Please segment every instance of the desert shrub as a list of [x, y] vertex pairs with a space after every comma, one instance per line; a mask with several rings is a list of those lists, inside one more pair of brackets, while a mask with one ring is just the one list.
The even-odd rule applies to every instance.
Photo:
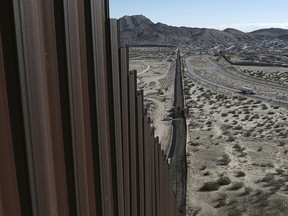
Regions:
[[255, 192], [254, 196], [255, 194], [255, 196], [259, 196], [263, 194], [264, 193], [263, 190], [259, 189], [256, 189]]
[[207, 171], [203, 173], [203, 176], [207, 176], [211, 174], [210, 171]]
[[243, 147], [241, 147], [238, 143], [234, 145], [233, 148], [235, 148], [237, 152], [242, 152], [247, 148]]
[[279, 146], [284, 146], [286, 143], [284, 141], [280, 141], [279, 144]]
[[263, 177], [261, 181], [263, 182], [267, 182], [265, 183], [271, 184], [275, 179], [273, 174], [271, 173], [267, 174], [266, 173], [265, 177]]
[[229, 185], [231, 182], [230, 178], [226, 176], [221, 176], [223, 177], [220, 177], [217, 181], [220, 186], [227, 185]]
[[246, 157], [247, 155], [247, 153], [246, 152], [242, 152], [237, 156], [240, 157]]
[[251, 117], [254, 119], [259, 119], [260, 118], [259, 114], [255, 114]]
[[221, 162], [218, 164], [223, 165], [228, 165], [231, 161], [231, 160], [229, 156], [230, 155], [224, 154], [223, 153], [222, 157], [219, 162]]
[[246, 175], [243, 171], [239, 171], [236, 173], [236, 177], [242, 177], [246, 176]]
[[230, 190], [237, 190], [243, 187], [244, 187], [244, 183], [242, 182], [233, 182], [231, 188], [230, 186]]
[[252, 131], [250, 130], [248, 130], [244, 132], [243, 135], [245, 137], [250, 137], [252, 133]]
[[222, 112], [221, 117], [227, 117], [228, 115], [228, 113], [223, 113]]
[[210, 181], [212, 182], [205, 182], [204, 184], [200, 189], [200, 191], [217, 191], [220, 187], [219, 183], [215, 181]]
[[262, 105], [262, 110], [267, 110], [268, 109], [267, 105]]
[[227, 140], [227, 142], [231, 142], [235, 141], [235, 138], [231, 135], [230, 135]]
[[235, 198], [233, 198], [229, 200], [228, 205], [231, 205], [239, 203], [237, 202], [239, 201]]
[[274, 106], [274, 109], [279, 109], [279, 106]]
[[277, 168], [276, 171], [278, 175], [281, 175], [286, 171], [280, 168]]
[[244, 187], [244, 192], [240, 195], [244, 196], [249, 194], [254, 190], [250, 187]]
[[242, 130], [244, 128], [240, 125], [238, 125], [234, 127], [233, 130]]
[[217, 208], [222, 207], [226, 205], [226, 201], [228, 196], [226, 195], [228, 194], [222, 193], [221, 193], [218, 198], [218, 200], [217, 198], [218, 204], [214, 207]]

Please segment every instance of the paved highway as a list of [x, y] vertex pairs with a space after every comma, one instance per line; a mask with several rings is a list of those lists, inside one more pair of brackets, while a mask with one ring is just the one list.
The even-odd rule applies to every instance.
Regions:
[[[218, 69], [219, 72], [226, 76], [235, 80], [243, 81], [248, 83], [252, 83], [265, 87], [267, 87], [281, 90], [288, 91], [288, 89], [284, 87], [280, 87], [280, 86], [275, 87], [275, 84], [267, 83], [257, 80], [257, 82], [254, 78], [253, 80], [246, 78], [236, 76], [227, 72], [222, 68], [214, 62], [209, 59], [208, 60], [209, 62]], [[208, 80], [195, 72], [189, 58], [186, 58], [185, 61], [187, 69], [190, 75], [194, 77], [196, 79], [211, 86], [225, 90], [231, 92], [239, 93], [239, 89], [235, 88], [231, 88], [221, 84], [215, 83], [212, 81]], [[288, 101], [274, 98], [262, 95], [257, 94], [255, 95], [251, 95], [251, 97], [253, 97], [266, 100], [285, 105], [288, 105]]]
[[260, 85], [264, 87], [267, 87], [283, 91], [288, 91], [288, 87], [282, 86], [278, 84], [270, 82], [266, 82], [266, 81], [253, 78], [252, 77], [250, 78], [246, 76], [233, 74], [229, 73], [223, 69], [223, 68], [213, 61], [207, 56], [204, 56], [204, 57], [213, 67], [217, 68], [217, 72], [218, 70], [219, 72], [227, 77], [241, 81], [248, 83]]

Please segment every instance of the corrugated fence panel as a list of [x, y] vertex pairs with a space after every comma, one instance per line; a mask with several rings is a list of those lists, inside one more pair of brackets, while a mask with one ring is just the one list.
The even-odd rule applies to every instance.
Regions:
[[143, 91], [137, 91], [137, 71], [129, 71], [129, 48], [120, 48], [118, 23], [115, 19], [109, 20], [108, 0], [12, 0], [4, 0], [1, 7], [0, 64], [0, 197], [0, 215], [61, 215], [147, 216], [178, 215], [178, 209], [169, 179], [166, 157], [161, 150], [158, 138], [154, 138], [154, 131], [151, 120], [144, 109]]

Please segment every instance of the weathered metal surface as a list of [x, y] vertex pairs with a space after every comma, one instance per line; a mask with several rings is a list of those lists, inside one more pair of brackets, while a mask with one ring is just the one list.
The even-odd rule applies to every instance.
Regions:
[[130, 162], [129, 131], [129, 120], [128, 111], [129, 107], [128, 100], [128, 71], [129, 67], [128, 62], [129, 57], [128, 56], [128, 49], [126, 48], [121, 48], [120, 52], [121, 54], [120, 58], [121, 62], [121, 66], [120, 70], [121, 76], [121, 101], [122, 123], [122, 135], [123, 151], [123, 155], [124, 177], [124, 192], [125, 204], [124, 202], [125, 208], [125, 216], [130, 216], [131, 214], [131, 199], [130, 190], [131, 192], [130, 186], [131, 188], [130, 181]]
[[137, 142], [136, 135], [137, 137], [136, 119], [136, 71], [129, 71], [128, 81], [129, 91], [128, 89], [129, 99], [129, 131], [130, 157], [130, 163], [131, 171], [130, 175], [131, 185], [131, 214], [134, 215], [138, 215], [138, 189], [137, 185], [138, 181], [137, 168]]
[[28, 155], [28, 160], [31, 185], [32, 205], [34, 214], [58, 214], [67, 215], [68, 211], [65, 174], [64, 166], [62, 162], [63, 158], [63, 148], [60, 116], [59, 97], [59, 88], [57, 80], [57, 65], [54, 20], [53, 1], [29, 1], [21, 2], [14, 0], [15, 22], [20, 76], [26, 139]]
[[91, 14], [92, 28], [93, 50], [95, 85], [96, 102], [97, 122], [97, 127], [99, 154], [100, 167], [101, 185], [102, 207], [102, 215], [114, 215], [113, 191], [112, 178], [112, 167], [111, 162], [109, 121], [108, 104], [107, 74], [106, 43], [106, 30], [105, 28], [108, 21], [106, 16], [107, 8], [107, 1], [101, 0], [91, 0]]
[[123, 164], [122, 129], [122, 124], [121, 101], [120, 76], [120, 64], [119, 59], [120, 61], [119, 50], [119, 39], [118, 24], [116, 19], [110, 20], [111, 38], [111, 62], [112, 66], [111, 71], [111, 76], [110, 74], [112, 85], [111, 83], [112, 91], [112, 104], [110, 104], [110, 108], [112, 108], [112, 113], [109, 114], [112, 119], [113, 126], [112, 124], [113, 136], [111, 133], [111, 137], [113, 137], [114, 152], [115, 162], [114, 160], [116, 170], [114, 170], [117, 176], [116, 178], [117, 186], [117, 211], [119, 216], [125, 216], [124, 209], [124, 197]]
[[138, 151], [138, 169], [137, 167], [139, 179], [138, 185], [139, 189], [139, 215], [141, 216], [145, 216], [145, 186], [144, 182], [145, 178], [144, 171], [144, 139], [143, 114], [144, 110], [143, 105], [143, 92], [142, 90], [137, 92], [137, 125], [138, 131], [137, 135]]
[[136, 71], [129, 71], [129, 59], [128, 48], [119, 48], [119, 36], [117, 20], [109, 20], [108, 1], [104, 0], [41, 0], [13, 1], [5, 0], [1, 12], [0, 59], [0, 149], [0, 215], [97, 215], [112, 216], [177, 215], [178, 211], [175, 197], [171, 189], [166, 158], [160, 150], [158, 140], [154, 138], [154, 131], [151, 126], [151, 122], [143, 108], [143, 91], [137, 91]]
[[3, 53], [1, 35], [0, 36], [0, 117], [1, 121], [0, 126], [0, 162], [0, 207], [0, 215], [20, 215], [20, 201], [18, 193], [17, 181], [15, 163], [14, 159], [12, 138], [10, 121], [9, 116], [9, 110], [5, 79]]

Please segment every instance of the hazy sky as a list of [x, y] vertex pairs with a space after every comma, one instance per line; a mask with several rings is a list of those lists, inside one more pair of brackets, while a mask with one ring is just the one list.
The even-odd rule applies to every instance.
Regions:
[[257, 29], [262, 28], [278, 27], [288, 29], [288, 0], [177, 0], [110, 0], [110, 18], [119, 18], [125, 15], [137, 15], [141, 14], [147, 17], [155, 23], [159, 22], [174, 26], [201, 27], [214, 28], [222, 30], [229, 27], [238, 29], [247, 32]]

